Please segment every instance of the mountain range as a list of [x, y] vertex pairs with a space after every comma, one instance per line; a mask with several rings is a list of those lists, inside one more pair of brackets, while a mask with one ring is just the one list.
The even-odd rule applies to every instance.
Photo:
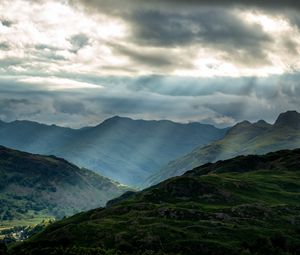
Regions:
[[190, 171], [179, 177], [174, 177], [140, 192], [131, 192], [124, 195], [119, 199], [109, 202], [106, 208], [100, 208], [76, 215], [50, 225], [43, 231], [33, 236], [26, 241], [10, 247], [9, 254], [18, 255], [41, 254], [45, 255], [56, 254], [64, 255], [79, 254], [101, 254], [105, 255], [124, 254], [146, 255], [150, 254], [213, 255], [247, 255], [251, 254], [262, 255], [268, 254], [287, 255], [300, 254], [300, 173], [299, 169], [300, 159], [300, 149], [291, 151], [287, 150], [274, 152], [261, 156], [255, 155], [241, 156], [228, 160], [205, 164]]
[[79, 166], [93, 170], [105, 176], [125, 184], [135, 186], [139, 186], [153, 173], [171, 160], [187, 153], [198, 146], [203, 146], [223, 137], [227, 129], [218, 129], [213, 126], [197, 123], [181, 124], [165, 120], [157, 121], [133, 120], [129, 118], [121, 117], [117, 116], [106, 120], [97, 126], [78, 129], [65, 128], [52, 125], [51, 126], [29, 121], [0, 122], [0, 144], [7, 147], [28, 152], [61, 157]]
[[241, 122], [230, 128], [222, 139], [213, 142], [205, 146], [200, 145], [189, 153], [176, 159], [171, 161], [160, 169], [157, 172], [147, 179], [146, 186], [152, 185], [173, 176], [181, 175], [186, 171], [200, 165], [210, 162], [227, 159], [238, 155], [259, 154], [264, 154], [268, 152], [285, 149], [294, 149], [300, 147], [300, 114], [295, 111], [287, 111], [287, 112], [280, 114], [273, 125], [261, 120], [255, 123], [251, 123], [248, 121]]
[[128, 188], [99, 175], [89, 170], [77, 167], [63, 159], [52, 156], [44, 156], [17, 151], [0, 146], [0, 226], [8, 224], [9, 226], [26, 225], [29, 223], [37, 223], [46, 218], [60, 218], [64, 216], [71, 215], [81, 211], [103, 206], [108, 200], [118, 196], [128, 190]]

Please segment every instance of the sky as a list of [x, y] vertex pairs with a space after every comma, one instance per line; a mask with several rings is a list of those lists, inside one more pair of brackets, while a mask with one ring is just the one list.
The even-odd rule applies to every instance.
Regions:
[[245, 119], [252, 121], [263, 119], [273, 123], [279, 113], [289, 110], [300, 110], [300, 1], [285, 0], [254, 1], [210, 0], [150, 0], [0, 0], [0, 119], [4, 121], [23, 119], [77, 128], [89, 125], [96, 125], [105, 119], [116, 115], [130, 117], [136, 119], [168, 119], [180, 122], [190, 122], [195, 121], [212, 124], [221, 127], [229, 126]]

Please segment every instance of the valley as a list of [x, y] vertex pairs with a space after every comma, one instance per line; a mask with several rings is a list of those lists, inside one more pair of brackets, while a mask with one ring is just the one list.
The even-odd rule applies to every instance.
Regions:
[[146, 180], [145, 185], [152, 185], [171, 177], [183, 174], [186, 171], [197, 166], [207, 163], [230, 158], [238, 155], [259, 154], [264, 154], [268, 152], [285, 149], [295, 149], [300, 147], [300, 113], [293, 111], [289, 111], [279, 115], [277, 119], [273, 125], [261, 120], [255, 123], [251, 123], [248, 121], [241, 122], [229, 129], [223, 138], [207, 145], [198, 147], [189, 153], [171, 161]]
[[169, 161], [190, 151], [196, 147], [204, 145], [223, 137], [227, 129], [218, 129], [211, 125], [196, 123], [182, 124], [166, 120], [156, 121], [135, 120], [128, 118], [117, 116], [106, 120], [97, 126], [78, 129], [74, 129], [47, 125], [29, 121], [15, 121], [10, 123], [0, 122], [0, 144], [7, 147], [32, 153], [48, 155], [53, 155], [64, 158], [69, 161], [81, 167], [88, 168], [102, 175], [126, 185], [129, 185], [136, 188], [141, 186], [146, 179], [158, 169]]
[[49, 218], [55, 218], [59, 219], [65, 216], [69, 216], [75, 213], [105, 205], [108, 200], [118, 196], [130, 189], [130, 188], [103, 177], [89, 170], [80, 168], [62, 159], [52, 156], [45, 156], [27, 153], [0, 146], [0, 227], [5, 228], [9, 228], [19, 226], [33, 226]]
[[[150, 186], [139, 191], [109, 179], [87, 169], [79, 167], [57, 156], [47, 156], [19, 151], [0, 146], [0, 204], [1, 227], [0, 234], [2, 240], [8, 247], [8, 254], [15, 255], [40, 254], [47, 255], [100, 254], [104, 255], [129, 254], [142, 255], [151, 254], [172, 255], [187, 254], [191, 255], [201, 253], [210, 255], [237, 254], [275, 254], [294, 255], [300, 251], [299, 224], [300, 178], [299, 173], [300, 149], [290, 150], [299, 147], [300, 114], [292, 111], [281, 114], [273, 125], [261, 120], [255, 123], [245, 121], [225, 130], [224, 137], [205, 145], [201, 145], [185, 156], [168, 164], [166, 169], [162, 168], [145, 186]], [[145, 154], [145, 162], [139, 162], [143, 165], [148, 160]], [[121, 119], [120, 127], [125, 128]], [[164, 150], [162, 146], [156, 153]]]
[[11, 254], [28, 255], [35, 251], [45, 255], [52, 254], [180, 254], [236, 254], [297, 254], [300, 250], [300, 220], [299, 216], [300, 186], [299, 166], [300, 162], [300, 149], [291, 151], [280, 151], [261, 156], [242, 156], [212, 164], [207, 164], [196, 168], [179, 177], [174, 177], [141, 192], [133, 193], [123, 199], [111, 203], [105, 208], [101, 208], [78, 214], [74, 216], [52, 224], [40, 233], [17, 245], [12, 246], [10, 250]]
[[0, 0], [0, 255], [300, 255], [300, 0], [270, 1], [218, 0]]

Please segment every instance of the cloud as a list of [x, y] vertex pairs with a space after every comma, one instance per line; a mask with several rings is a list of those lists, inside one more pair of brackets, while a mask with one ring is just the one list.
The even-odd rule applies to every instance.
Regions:
[[9, 57], [7, 58], [1, 59], [0, 64], [0, 68], [5, 68], [13, 66], [16, 66], [22, 64], [23, 62], [21, 58], [13, 57]]
[[157, 119], [170, 119], [183, 122], [194, 121], [203, 121], [222, 126], [230, 125], [243, 119], [256, 120], [262, 118], [272, 122], [277, 114], [288, 109], [299, 110], [300, 34], [299, 1], [221, 1], [207, 0], [203, 1], [155, 0], [151, 1], [129, 0], [33, 0], [29, 1], [19, 0], [12, 1], [2, 0], [0, 4], [0, 104], [0, 118], [7, 120], [22, 118], [75, 127], [91, 124], [98, 124], [102, 120], [113, 115], [122, 115], [134, 118]]
[[110, 45], [112, 51], [118, 55], [128, 58], [128, 62], [132, 63], [136, 68], [135, 72], [138, 72], [138, 69], [142, 70], [146, 70], [150, 68], [154, 70], [158, 75], [162, 70], [162, 73], [166, 71], [170, 72], [173, 71], [180, 66], [186, 68], [193, 68], [193, 64], [190, 60], [190, 54], [188, 53], [183, 56], [179, 56], [175, 51], [169, 50], [168, 52], [163, 48], [156, 47], [154, 48], [145, 48], [138, 45], [132, 44], [127, 44], [115, 43]]
[[7, 27], [11, 27], [13, 24], [13, 22], [8, 20], [0, 20], [0, 22], [3, 26]]
[[54, 109], [58, 112], [56, 113], [61, 113], [71, 115], [85, 115], [93, 113], [89, 111], [88, 111], [85, 106], [84, 103], [82, 103], [74, 101], [72, 99], [70, 100], [66, 100], [62, 101], [58, 100], [54, 102]]
[[54, 48], [40, 48], [40, 45], [39, 45], [35, 47], [36, 49], [36, 51], [34, 53], [35, 58], [37, 59], [33, 60], [37, 62], [41, 62], [56, 63], [62, 61], [68, 61], [68, 58], [62, 55], [59, 51]]
[[77, 35], [73, 35], [70, 39], [70, 41], [73, 46], [73, 50], [76, 54], [76, 52], [89, 44], [89, 38], [84, 34], [75, 34]]
[[140, 64], [144, 64], [152, 66], [158, 66], [160, 67], [173, 65], [172, 60], [171, 58], [164, 56], [163, 52], [155, 51], [157, 52], [142, 52], [133, 48], [126, 46], [114, 44], [115, 45], [112, 45], [113, 50], [118, 53], [129, 57], [134, 61]]
[[65, 78], [49, 77], [27, 77], [19, 79], [20, 82], [25, 83], [29, 83], [35, 85], [39, 88], [43, 87], [43, 89], [54, 90], [66, 90], [70, 89], [72, 90], [89, 88], [92, 89], [92, 88], [96, 89], [100, 89], [103, 88], [99, 85], [92, 84], [87, 82], [77, 81]]
[[148, 9], [158, 9], [166, 8], [164, 9], [177, 8], [190, 8], [210, 6], [221, 7], [252, 7], [272, 9], [299, 9], [300, 5], [299, 1], [295, 0], [288, 0], [284, 1], [278, 0], [264, 1], [256, 0], [252, 1], [242, 0], [189, 0], [185, 1], [177, 0], [160, 0], [144, 1], [142, 2], [138, 0], [123, 0], [121, 4], [120, 1], [116, 0], [104, 1], [106, 0], [70, 0], [72, 4], [80, 3], [88, 7], [92, 10], [95, 10], [95, 8], [103, 9], [106, 11], [110, 10], [111, 13], [114, 13], [122, 11], [125, 12], [128, 10], [143, 8]]
[[232, 78], [225, 77], [211, 78], [200, 78], [202, 79], [191, 77], [161, 76], [145, 76], [134, 79], [130, 82], [127, 82], [128, 89], [135, 91], [145, 91], [157, 94], [164, 95], [174, 96], [179, 97], [190, 97], [205, 96], [214, 95], [218, 93], [240, 96], [244, 96], [253, 93], [254, 89], [257, 85], [257, 79], [254, 77]]
[[200, 10], [192, 11], [188, 13], [176, 13], [162, 12], [158, 10], [149, 12], [141, 11], [133, 14], [130, 21], [133, 23], [134, 33], [142, 42], [165, 46], [182, 45], [198, 42], [199, 43], [212, 43], [215, 45], [222, 44], [224, 45], [229, 44], [233, 47], [257, 47], [261, 41], [269, 41], [272, 39], [263, 31], [261, 26], [254, 24], [248, 24], [234, 15], [231, 11], [216, 8], [218, 9]]
[[36, 107], [33, 107], [33, 105], [28, 99], [20, 98], [21, 99], [15, 98], [0, 98], [0, 109], [1, 107], [0, 116], [1, 120], [11, 121], [16, 119], [21, 118], [24, 116], [31, 116], [31, 117], [39, 111]]
[[[7, 62], [0, 72], [18, 75], [25, 75], [29, 73], [37, 73], [55, 76], [59, 73], [85, 73], [99, 75], [133, 76], [142, 75], [171, 75], [205, 77], [218, 76], [263, 76], [298, 71], [300, 67], [299, 58], [300, 32], [296, 25], [299, 21], [297, 17], [298, 12], [291, 8], [291, 2], [286, 4], [288, 8], [279, 13], [276, 8], [263, 8], [271, 5], [255, 2], [259, 8], [250, 8], [248, 3], [242, 1], [208, 2], [190, 1], [183, 3], [179, 1], [137, 1], [133, 0], [115, 1], [63, 1], [59, 0], [53, 1], [12, 1], [2, 0], [0, 6], [1, 20], [10, 20], [11, 26], [0, 26], [0, 41], [3, 45], [0, 51], [0, 59]], [[21, 62], [9, 66], [8, 61], [20, 58]], [[15, 9], [21, 10], [19, 15], [15, 15]], [[241, 7], [236, 7], [236, 2]]]
[[223, 78], [218, 80], [205, 78], [198, 79], [194, 78], [186, 78], [186, 88], [184, 82], [184, 78], [178, 79], [174, 76], [167, 77], [151, 76], [140, 78], [118, 77], [77, 77], [77, 79], [86, 80], [86, 83], [102, 83], [102, 89], [83, 87], [71, 90], [67, 88], [58, 90], [53, 89], [49, 90], [44, 89], [29, 80], [15, 81], [11, 79], [0, 80], [0, 118], [7, 121], [18, 119], [27, 119], [52, 124], [75, 127], [80, 127], [88, 125], [95, 125], [107, 118], [118, 115], [139, 119], [169, 119], [181, 122], [198, 121], [224, 127], [246, 119], [253, 121], [264, 119], [272, 123], [278, 114], [289, 109], [294, 109], [300, 111], [300, 104], [298, 99], [300, 95], [299, 73], [294, 75], [274, 76], [266, 78]]
[[8, 43], [4, 42], [0, 42], [0, 50], [2, 50], [6, 51], [10, 49], [10, 47]]
[[173, 13], [157, 11], [139, 11], [132, 14], [130, 20], [132, 26], [133, 34], [132, 38], [138, 44], [150, 45], [167, 48], [180, 46], [185, 47], [191, 45], [197, 45], [201, 47], [209, 47], [223, 52], [223, 60], [227, 59], [236, 62], [249, 66], [269, 64], [268, 56], [264, 51], [268, 44], [272, 42], [272, 37], [267, 34], [259, 24], [249, 24], [241, 19], [229, 10], [225, 10], [216, 8], [218, 9], [198, 10], [187, 13]]
[[[299, 40], [282, 38], [299, 38], [299, 31], [293, 29], [292, 24], [298, 23], [298, 14], [299, 3], [295, 1], [244, 1], [240, 0], [210, 1], [179, 1], [175, 0], [153, 1], [146, 1], [128, 0], [121, 1], [70, 0], [74, 7], [83, 6], [90, 12], [103, 14], [120, 19], [127, 25], [130, 38], [124, 38], [123, 43], [127, 41], [139, 48], [143, 45], [144, 50], [138, 52], [147, 52], [150, 48], [157, 47], [171, 53], [173, 49], [177, 49], [178, 56], [182, 56], [194, 54], [194, 58], [189, 61], [184, 61], [185, 66], [176, 64], [177, 57], [174, 62], [172, 53], [169, 59], [154, 61], [145, 54], [143, 61], [148, 62], [148, 68], [158, 63], [165, 63], [164, 72], [169, 73], [186, 74], [195, 76], [230, 75], [259, 75], [278, 74], [295, 70], [299, 70], [299, 62], [294, 56], [299, 54]], [[123, 47], [121, 52], [118, 46], [115, 52], [131, 55], [133, 61], [142, 56], [137, 56], [132, 52], [128, 52], [128, 47]], [[249, 22], [245, 17], [250, 13], [262, 19]], [[281, 26], [283, 21], [287, 22], [286, 31], [281, 30]], [[271, 23], [278, 31], [271, 31], [267, 25]], [[173, 68], [168, 64], [173, 60]], [[156, 69], [152, 68], [151, 72], [155, 73]]]

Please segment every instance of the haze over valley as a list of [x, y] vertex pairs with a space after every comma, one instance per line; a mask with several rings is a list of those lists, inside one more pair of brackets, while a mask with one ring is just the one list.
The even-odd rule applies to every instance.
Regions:
[[300, 21], [300, 2], [292, 0], [247, 1], [241, 0], [121, 0], [0, 0], [0, 255], [267, 255], [300, 255]]

